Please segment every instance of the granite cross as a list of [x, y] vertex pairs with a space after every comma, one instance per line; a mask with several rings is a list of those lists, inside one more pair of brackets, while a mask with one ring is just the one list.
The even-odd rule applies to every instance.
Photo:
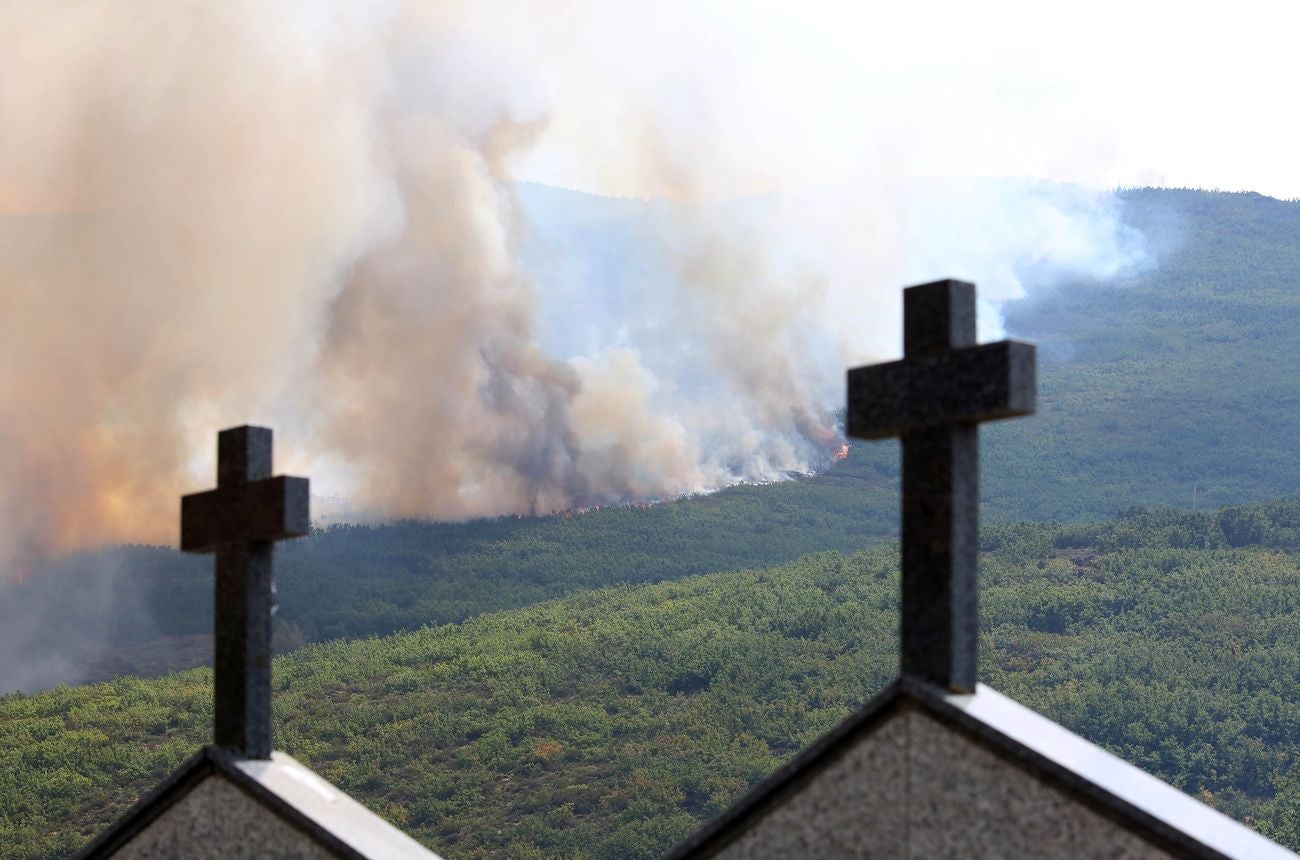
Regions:
[[847, 435], [870, 439], [902, 437], [902, 579], [900, 672], [960, 693], [975, 691], [978, 649], [978, 422], [1031, 414], [1035, 407], [1035, 352], [1032, 344], [1010, 341], [975, 346], [975, 289], [971, 283], [945, 280], [904, 289], [904, 357], [901, 361], [853, 369], [848, 372]]
[[271, 752], [270, 697], [271, 624], [273, 602], [272, 563], [273, 541], [306, 534], [309, 529], [309, 481], [298, 477], [271, 477], [272, 433], [268, 428], [243, 426], [218, 433], [217, 489], [185, 496], [181, 500], [181, 550], [189, 552], [215, 552], [214, 631], [214, 743], [246, 758], [267, 759]]

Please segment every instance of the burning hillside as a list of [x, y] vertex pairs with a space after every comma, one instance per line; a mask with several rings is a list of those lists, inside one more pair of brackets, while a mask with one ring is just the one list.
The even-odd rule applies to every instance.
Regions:
[[[276, 426], [283, 466], [368, 516], [459, 518], [558, 511], [676, 496], [826, 467], [844, 453], [833, 427], [846, 365], [895, 350], [900, 279], [957, 263], [995, 299], [1020, 294], [1015, 259], [1030, 259], [1036, 271], [1112, 271], [1134, 254], [1104, 194], [1054, 191], [1037, 199], [1011, 230], [966, 232], [956, 256], [911, 236], [917, 214], [982, 211], [976, 226], [1000, 221], [984, 204], [1011, 211], [1033, 195], [975, 197], [916, 209], [888, 173], [837, 179], [834, 192], [807, 193], [788, 167], [816, 160], [805, 153], [773, 161], [740, 156], [742, 117], [728, 113], [751, 86], [709, 74], [713, 40], [687, 38], [652, 15], [634, 29], [602, 4], [574, 4], [571, 22], [545, 5], [380, 4], [162, 3], [122, 14], [112, 3], [26, 4], [0, 12], [0, 230], [0, 475], [0, 560], [120, 542], [174, 540], [176, 496], [208, 482], [213, 430], [247, 422]], [[518, 183], [572, 164], [590, 188], [647, 199], [614, 200]], [[670, 50], [687, 81], [672, 85], [634, 71]], [[694, 106], [681, 116], [684, 83]]]

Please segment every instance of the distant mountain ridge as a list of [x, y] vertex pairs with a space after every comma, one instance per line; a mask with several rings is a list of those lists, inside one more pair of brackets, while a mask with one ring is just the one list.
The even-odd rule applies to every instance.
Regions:
[[[1141, 189], [1123, 192], [1126, 219], [1146, 232], [1160, 266], [1120, 282], [1064, 284], [1005, 307], [1008, 333], [1040, 344], [1040, 400], [1037, 416], [984, 428], [984, 521], [1099, 519], [1134, 506], [1208, 509], [1295, 494], [1300, 482], [1300, 205], [1247, 194]], [[404, 523], [375, 528], [336, 528], [279, 550], [280, 631], [288, 643], [376, 635], [516, 607], [590, 588], [777, 564], [816, 550], [850, 550], [891, 539], [897, 526], [897, 444], [854, 443], [847, 461], [823, 475], [764, 486], [738, 486], [713, 495], [643, 508], [608, 509], [575, 518], [502, 519], [453, 524]], [[209, 562], [158, 548], [126, 547], [59, 560], [0, 603], [0, 642], [10, 656], [0, 689], [31, 689], [124, 671], [160, 671], [158, 639], [175, 636], [192, 660], [202, 659], [202, 644], [190, 638], [210, 632]], [[569, 207], [574, 193], [546, 189], [551, 205], [592, 226], [650, 203], [594, 198]]]
[[1004, 519], [1073, 519], [1104, 516], [1131, 505], [1217, 506], [1278, 497], [1300, 490], [1300, 202], [1283, 202], [1256, 194], [1142, 189], [1123, 192], [1127, 219], [1153, 237], [1160, 260], [1157, 268], [1120, 283], [1075, 283], [1036, 293], [1005, 308], [1007, 332], [1040, 343], [1040, 403], [1034, 419], [991, 426], [986, 435], [986, 500], [992, 516]]
[[[1276, 498], [1300, 490], [1300, 408], [1300, 201], [1283, 201], [1252, 193], [1140, 188], [1117, 193], [1122, 229], [1140, 234], [1152, 264], [1119, 278], [1041, 284], [1030, 266], [1023, 275], [1028, 297], [1001, 306], [1007, 334], [1039, 344], [1040, 408], [1033, 419], [992, 425], [986, 429], [984, 498], [988, 517], [1040, 520], [1106, 517], [1128, 505], [1217, 506]], [[610, 315], [564, 286], [567, 282], [597, 281], [616, 294], [659, 262], [638, 241], [638, 224], [651, 223], [655, 212], [684, 203], [609, 198], [524, 183], [516, 190], [540, 249], [559, 250], [575, 271], [559, 277], [547, 273], [546, 289], [557, 291], [556, 314], [580, 312], [598, 323]], [[894, 450], [887, 444], [853, 452], [886, 470], [894, 469]], [[745, 211], [740, 201], [716, 205]]]

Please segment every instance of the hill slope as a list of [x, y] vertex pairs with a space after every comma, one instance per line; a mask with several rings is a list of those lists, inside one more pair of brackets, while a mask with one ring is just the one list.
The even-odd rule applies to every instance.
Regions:
[[[632, 858], [656, 856], [879, 689], [893, 673], [898, 592], [894, 552], [884, 549], [850, 556], [824, 552], [772, 570], [715, 574], [666, 584], [602, 590], [392, 638], [311, 646], [276, 662], [277, 743], [448, 857], [567, 856]], [[1300, 575], [1295, 552], [1261, 545], [1232, 548], [1213, 517], [1137, 511], [1105, 524], [996, 526], [987, 530], [983, 563], [983, 675], [994, 686], [1293, 847], [1300, 847]], [[151, 681], [133, 679], [0, 700], [0, 859], [66, 855], [206, 739], [210, 715], [210, 672], [198, 670]], [[1300, 536], [1300, 501], [1226, 514], [1235, 541], [1293, 545]]]
[[[277, 634], [289, 643], [389, 633], [529, 604], [577, 591], [615, 584], [654, 582], [702, 573], [775, 564], [821, 549], [851, 550], [886, 538], [896, 527], [895, 481], [872, 470], [849, 471], [834, 481], [734, 487], [717, 494], [642, 508], [612, 508], [575, 516], [487, 520], [450, 524], [411, 522], [375, 527], [335, 527], [276, 548]], [[0, 691], [40, 688], [125, 674], [149, 674], [201, 664], [208, 659], [212, 608], [211, 559], [154, 547], [124, 547], [58, 560], [7, 592], [0, 604], [0, 643], [8, 657], [0, 663]]]
[[[1213, 506], [1274, 497], [1300, 489], [1300, 227], [1300, 205], [1254, 195], [1146, 189], [1126, 192], [1126, 220], [1147, 234], [1160, 266], [1125, 282], [1063, 285], [1006, 307], [1008, 333], [1040, 342], [1040, 408], [1033, 418], [990, 425], [983, 432], [985, 521], [1094, 519], [1133, 505]], [[895, 534], [897, 503], [897, 444], [853, 445], [848, 461], [825, 475], [638, 509], [605, 510], [577, 517], [332, 530], [280, 550], [278, 568], [283, 640], [291, 643], [387, 633], [523, 605], [588, 588], [782, 563], [810, 551], [857, 549]], [[158, 671], [204, 662], [210, 625], [210, 576], [206, 562], [157, 549], [126, 548], [64, 560], [34, 575], [0, 605], [0, 643], [12, 657], [0, 671], [0, 690]], [[638, 201], [602, 201], [552, 189], [547, 211], [572, 215], [555, 229], [577, 230], [568, 245], [602, 252], [589, 268], [604, 278], [634, 255], [624, 247], [636, 232], [620, 227], [646, 208]]]
[[[1144, 188], [1119, 193], [1121, 223], [1144, 236], [1153, 265], [1137, 274], [1109, 280], [1045, 285], [1054, 279], [1029, 246], [1003, 262], [1025, 284], [1028, 298], [1002, 306], [1008, 334], [1040, 344], [1040, 404], [1035, 419], [992, 425], [987, 432], [985, 496], [990, 515], [1016, 521], [1106, 517], [1131, 504], [1192, 507], [1195, 486], [1198, 504], [1214, 506], [1274, 498], [1300, 489], [1300, 460], [1294, 444], [1300, 429], [1300, 201], [1281, 201], [1256, 194]], [[614, 292], [641, 276], [655, 250], [645, 246], [666, 203], [608, 199], [540, 186], [523, 186], [519, 196], [544, 249], [560, 249], [568, 264], [557, 275], [544, 265], [535, 268], [547, 291]], [[574, 299], [583, 316], [616, 327], [613, 319]], [[892, 447], [884, 446], [885, 454], [867, 453], [869, 460], [893, 467]]]
[[1006, 309], [1008, 333], [1040, 343], [1040, 407], [1035, 419], [990, 426], [987, 437], [987, 498], [996, 515], [1008, 518], [1063, 519], [1110, 515], [1119, 507], [1135, 505], [1213, 506], [1263, 500], [1300, 489], [1300, 220], [1300, 202], [1282, 202], [1258, 195], [1145, 189], [1125, 193], [1128, 220], [1145, 229], [1155, 245], [1160, 266], [1140, 277], [1113, 284], [1076, 284], [1036, 293]]

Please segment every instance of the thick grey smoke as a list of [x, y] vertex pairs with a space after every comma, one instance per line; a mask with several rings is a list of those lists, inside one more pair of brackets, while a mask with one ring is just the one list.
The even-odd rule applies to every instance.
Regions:
[[[692, 84], [690, 62], [661, 84], [653, 74], [619, 75], [619, 52], [645, 59], [653, 33], [616, 25], [602, 4], [504, 4], [177, 2], [130, 7], [97, 0], [75, 4], [13, 3], [0, 10], [0, 552], [12, 576], [26, 557], [121, 540], [174, 541], [177, 495], [209, 484], [214, 430], [250, 420], [278, 428], [280, 469], [310, 471], [317, 486], [378, 515], [465, 517], [664, 497], [809, 469], [837, 443], [832, 422], [846, 363], [897, 352], [897, 288], [909, 280], [952, 274], [979, 279], [990, 305], [1020, 295], [1030, 279], [1109, 276], [1142, 260], [1140, 237], [1127, 233], [1109, 195], [1059, 187], [958, 189], [894, 179], [879, 155], [830, 190], [785, 189], [779, 164], [741, 194], [756, 170], [738, 168], [720, 142], [729, 139], [726, 86]], [[619, 225], [622, 269], [593, 267], [577, 226], [518, 182], [518, 165], [545, 152], [618, 167], [619, 180], [670, 199], [651, 204], [612, 200], [595, 221]], [[628, 88], [590, 101], [595, 81]]]

